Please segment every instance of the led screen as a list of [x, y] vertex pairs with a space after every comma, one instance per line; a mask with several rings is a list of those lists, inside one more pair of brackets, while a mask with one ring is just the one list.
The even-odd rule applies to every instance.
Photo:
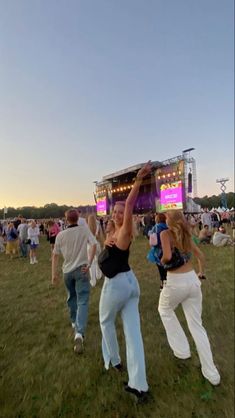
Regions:
[[99, 216], [103, 216], [107, 214], [107, 202], [106, 198], [101, 199], [103, 200], [97, 200], [96, 209], [98, 217]]
[[181, 209], [183, 208], [182, 187], [182, 181], [176, 181], [174, 182], [173, 182], [161, 184], [160, 189], [160, 211], [164, 211], [172, 209]]

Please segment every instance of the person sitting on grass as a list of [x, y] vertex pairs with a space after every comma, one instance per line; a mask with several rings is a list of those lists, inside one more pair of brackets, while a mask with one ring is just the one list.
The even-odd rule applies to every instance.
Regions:
[[199, 241], [200, 243], [209, 244], [211, 241], [211, 233], [209, 229], [209, 226], [205, 224], [201, 230], [200, 229], [199, 236]]
[[226, 231], [224, 227], [222, 226], [217, 229], [219, 230], [215, 232], [212, 238], [212, 242], [214, 246], [218, 247], [222, 247], [230, 245], [233, 245], [233, 241], [230, 235], [226, 234]]

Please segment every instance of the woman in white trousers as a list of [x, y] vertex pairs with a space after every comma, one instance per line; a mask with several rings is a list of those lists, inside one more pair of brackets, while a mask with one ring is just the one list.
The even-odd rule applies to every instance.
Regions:
[[149, 395], [146, 377], [144, 348], [142, 339], [138, 306], [140, 293], [138, 282], [128, 263], [129, 253], [129, 249], [133, 236], [133, 222], [132, 217], [134, 205], [139, 192], [140, 186], [144, 177], [150, 174], [151, 170], [151, 164], [149, 162], [139, 170], [132, 188], [127, 198], [126, 202], [116, 202], [113, 210], [112, 217], [115, 224], [115, 230], [106, 237], [105, 244], [105, 248], [99, 258], [99, 264], [101, 269], [105, 276], [104, 284], [102, 289], [99, 308], [99, 315], [102, 334], [102, 349], [105, 368], [108, 369], [110, 364], [118, 371], [122, 371], [121, 357], [120, 359], [115, 323], [116, 317], [120, 312], [122, 320], [126, 345], [126, 354], [128, 377], [128, 381], [125, 386], [125, 390], [135, 396], [138, 402], [145, 402]]
[[[201, 365], [201, 370], [204, 377], [213, 385], [218, 385], [220, 382], [220, 375], [214, 363], [208, 337], [205, 329], [202, 324], [201, 313], [202, 315], [202, 302], [201, 283], [200, 279], [205, 278], [203, 270], [204, 264], [204, 256], [197, 246], [193, 243], [190, 232], [190, 227], [181, 211], [170, 211], [166, 213], [167, 219], [167, 224], [169, 229], [161, 233], [161, 239], [163, 254], [161, 261], [167, 270], [167, 281], [165, 286], [160, 295], [158, 310], [165, 328], [169, 344], [174, 354], [177, 358], [184, 359], [190, 358], [190, 347], [186, 336], [174, 312], [178, 305], [181, 304], [185, 315], [190, 332], [195, 342]], [[199, 266], [198, 276], [193, 268], [191, 261], [192, 252], [196, 256]], [[172, 257], [178, 249], [177, 261], [174, 262]]]

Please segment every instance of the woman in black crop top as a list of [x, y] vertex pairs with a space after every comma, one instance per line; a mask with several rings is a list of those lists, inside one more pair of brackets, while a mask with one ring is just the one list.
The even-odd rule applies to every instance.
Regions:
[[112, 217], [115, 224], [115, 232], [106, 239], [105, 244], [105, 248], [100, 255], [99, 260], [99, 265], [105, 276], [105, 279], [101, 294], [99, 312], [100, 323], [102, 334], [102, 350], [105, 368], [109, 369], [110, 363], [117, 371], [122, 369], [115, 326], [116, 315], [120, 312], [122, 318], [126, 344], [126, 357], [129, 380], [124, 390], [135, 395], [137, 399], [142, 401], [147, 398], [148, 386], [146, 376], [144, 350], [140, 326], [140, 321], [138, 307], [140, 292], [138, 282], [128, 263], [129, 251], [133, 233], [132, 226], [132, 221], [133, 209], [139, 190], [143, 178], [151, 172], [151, 165], [149, 161], [138, 172], [136, 179], [125, 203], [123, 202], [116, 202], [113, 212]]
[[[163, 253], [161, 261], [166, 268], [170, 266], [167, 272], [167, 282], [160, 295], [159, 304], [159, 312], [166, 331], [168, 342], [173, 351], [175, 356], [181, 359], [186, 359], [191, 357], [189, 344], [186, 336], [174, 312], [177, 306], [181, 303], [187, 322], [188, 326], [196, 345], [201, 364], [201, 370], [204, 377], [213, 385], [218, 385], [220, 382], [220, 375], [214, 363], [210, 346], [206, 331], [202, 324], [201, 314], [202, 310], [202, 302], [201, 283], [199, 279], [205, 278], [203, 270], [204, 264], [204, 257], [202, 253], [192, 240], [190, 231], [190, 227], [181, 211], [169, 211], [166, 215], [166, 221], [168, 226], [168, 230], [161, 232], [161, 241]], [[193, 252], [198, 261], [199, 269], [198, 276], [195, 272], [190, 258]], [[177, 250], [178, 256], [172, 257]], [[179, 262], [181, 258], [184, 262]]]

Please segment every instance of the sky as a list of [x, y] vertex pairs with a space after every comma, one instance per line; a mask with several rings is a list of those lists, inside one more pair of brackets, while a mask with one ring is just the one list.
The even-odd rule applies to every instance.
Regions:
[[19, 0], [0, 0], [0, 185], [0, 207], [44, 206], [49, 203], [65, 204], [74, 206], [94, 204], [94, 182], [111, 173], [149, 160], [162, 161], [181, 154], [184, 149], [192, 147], [197, 169], [197, 193], [199, 197], [221, 193], [216, 179], [229, 177], [226, 192], [234, 191], [234, 19], [233, 0]]

